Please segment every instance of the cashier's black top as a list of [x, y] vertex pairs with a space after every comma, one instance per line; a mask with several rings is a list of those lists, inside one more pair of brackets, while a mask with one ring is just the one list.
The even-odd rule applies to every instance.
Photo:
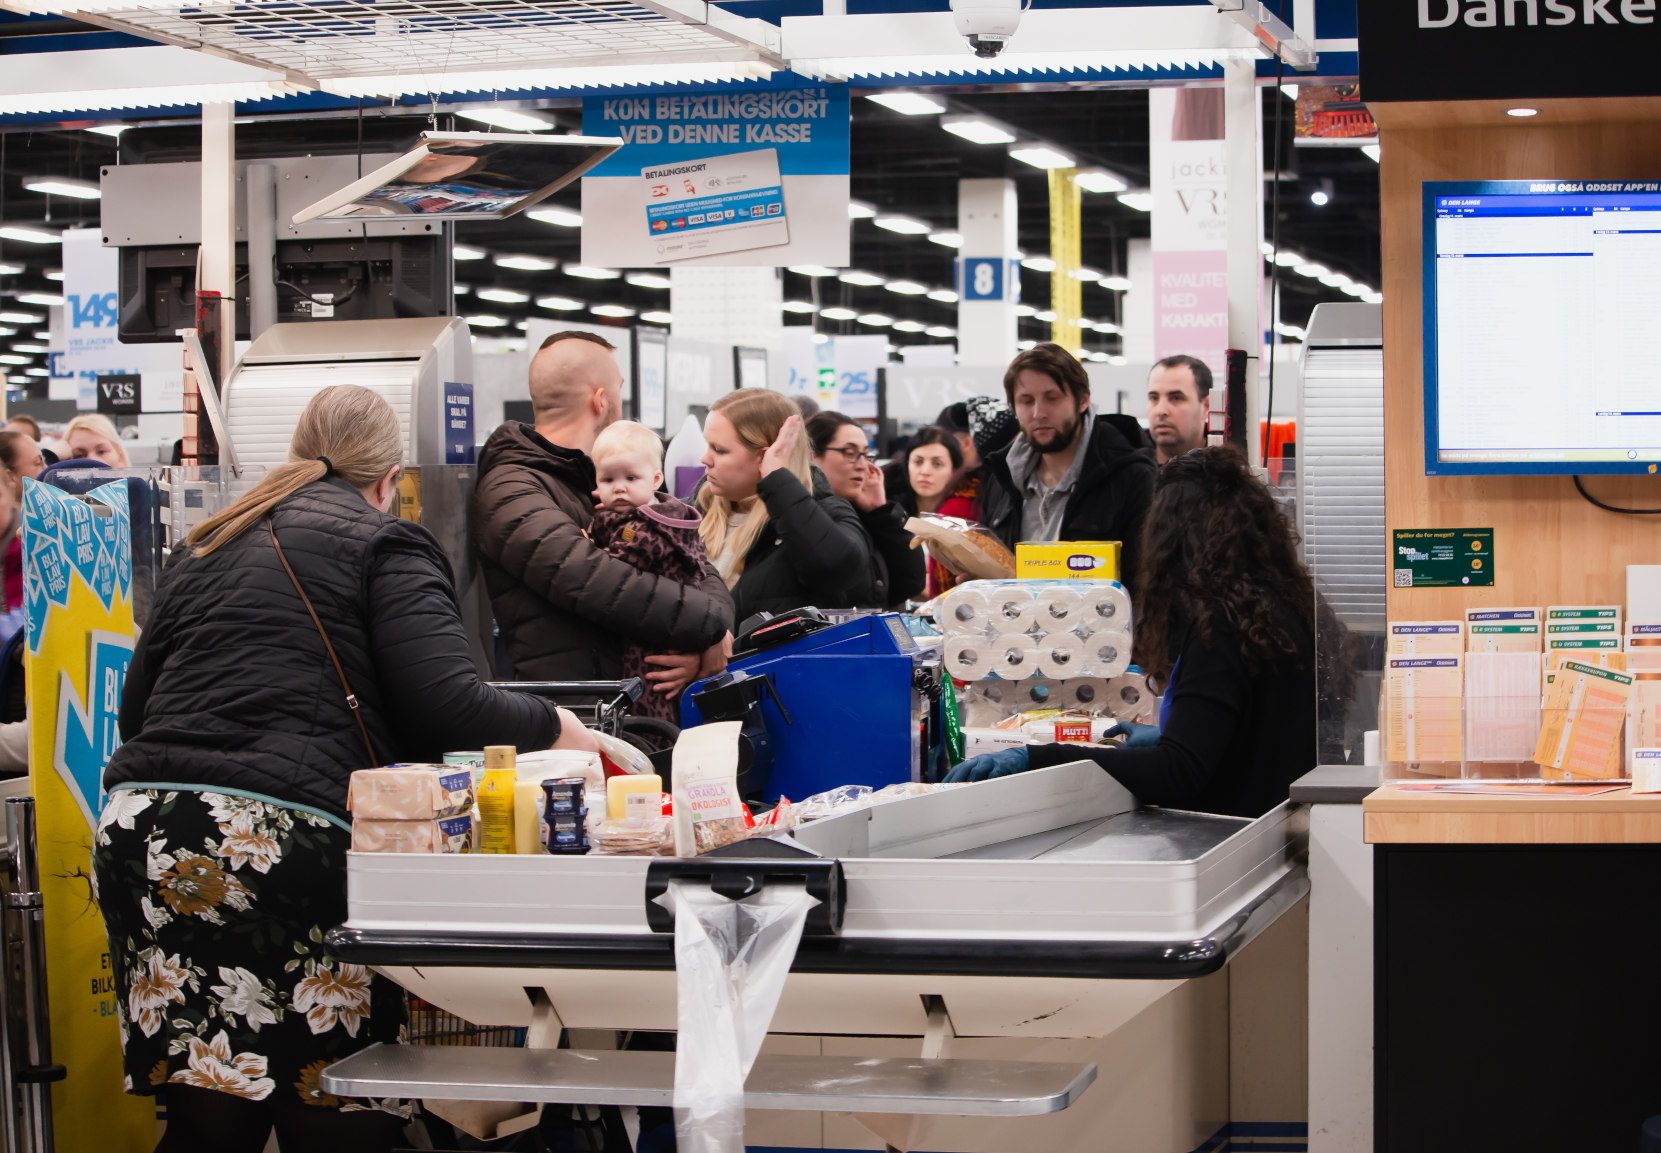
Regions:
[[1088, 758], [1098, 763], [1145, 804], [1244, 817], [1258, 817], [1287, 799], [1291, 783], [1316, 765], [1316, 695], [1314, 637], [1310, 622], [1300, 619], [1293, 629], [1299, 651], [1280, 655], [1269, 667], [1251, 670], [1233, 629], [1220, 621], [1209, 641], [1191, 626], [1177, 649], [1180, 662], [1167, 692], [1168, 720], [1155, 747], [1143, 749], [1090, 748], [1066, 743], [1029, 746], [1029, 764], [1036, 768]]

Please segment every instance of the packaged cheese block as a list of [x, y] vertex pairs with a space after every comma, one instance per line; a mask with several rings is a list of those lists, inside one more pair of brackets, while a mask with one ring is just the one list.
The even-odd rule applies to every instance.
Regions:
[[470, 850], [472, 835], [472, 819], [470, 813], [434, 819], [407, 820], [355, 819], [352, 828], [352, 851], [357, 852], [390, 853], [461, 853]]
[[470, 811], [474, 799], [472, 770], [466, 766], [408, 764], [352, 772], [346, 806], [356, 819], [389, 820], [418, 820], [463, 815]]

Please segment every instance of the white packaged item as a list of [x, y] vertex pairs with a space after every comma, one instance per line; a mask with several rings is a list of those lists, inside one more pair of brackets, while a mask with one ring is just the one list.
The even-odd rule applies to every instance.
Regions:
[[1028, 739], [1022, 732], [990, 727], [977, 726], [963, 728], [964, 750], [965, 759], [1011, 748], [1024, 747]]
[[389, 820], [426, 820], [469, 813], [474, 801], [473, 779], [471, 767], [423, 764], [409, 764], [354, 771], [349, 780], [347, 808], [356, 819]]
[[419, 820], [354, 819], [352, 827], [352, 851], [379, 853], [458, 853], [469, 851], [472, 839], [472, 818], [469, 813], [456, 816]]
[[1630, 755], [1631, 792], [1636, 793], [1661, 793], [1661, 748], [1633, 748]]
[[[1123, 587], [1114, 582], [1062, 580], [1001, 580], [970, 582], [948, 592], [937, 605], [937, 618], [944, 635], [942, 649], [945, 671], [961, 682], [992, 678], [1007, 680], [1106, 678], [1123, 674], [1130, 661], [1131, 602]], [[1019, 703], [1023, 706], [1049, 704], [1047, 693], [1039, 693]]]
[[726, 720], [683, 730], [673, 749], [672, 760], [675, 855], [687, 858], [743, 838], [746, 834], [745, 809], [737, 784], [738, 746], [741, 722]]

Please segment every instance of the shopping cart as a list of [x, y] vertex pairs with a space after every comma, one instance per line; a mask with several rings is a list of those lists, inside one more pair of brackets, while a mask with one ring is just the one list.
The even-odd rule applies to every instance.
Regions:
[[634, 715], [632, 709], [643, 697], [646, 687], [640, 677], [618, 680], [570, 681], [510, 681], [492, 682], [494, 687], [541, 696], [569, 709], [588, 727], [623, 739], [649, 755], [662, 754], [673, 747], [680, 731], [676, 725], [651, 717]]

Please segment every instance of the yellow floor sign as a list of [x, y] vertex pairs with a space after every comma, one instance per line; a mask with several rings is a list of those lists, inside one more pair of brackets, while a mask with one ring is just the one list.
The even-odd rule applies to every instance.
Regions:
[[126, 484], [117, 480], [80, 497], [31, 481], [24, 482], [24, 548], [31, 789], [36, 801], [39, 870], [43, 898], [53, 1059], [67, 1069], [67, 1078], [52, 1088], [53, 1119], [57, 1149], [137, 1153], [153, 1148], [157, 1131], [153, 1100], [125, 1096], [116, 1015], [121, 991], [114, 984], [104, 926], [90, 890], [92, 833], [103, 801], [101, 772], [119, 740], [117, 725], [121, 688], [133, 649], [132, 538]]

